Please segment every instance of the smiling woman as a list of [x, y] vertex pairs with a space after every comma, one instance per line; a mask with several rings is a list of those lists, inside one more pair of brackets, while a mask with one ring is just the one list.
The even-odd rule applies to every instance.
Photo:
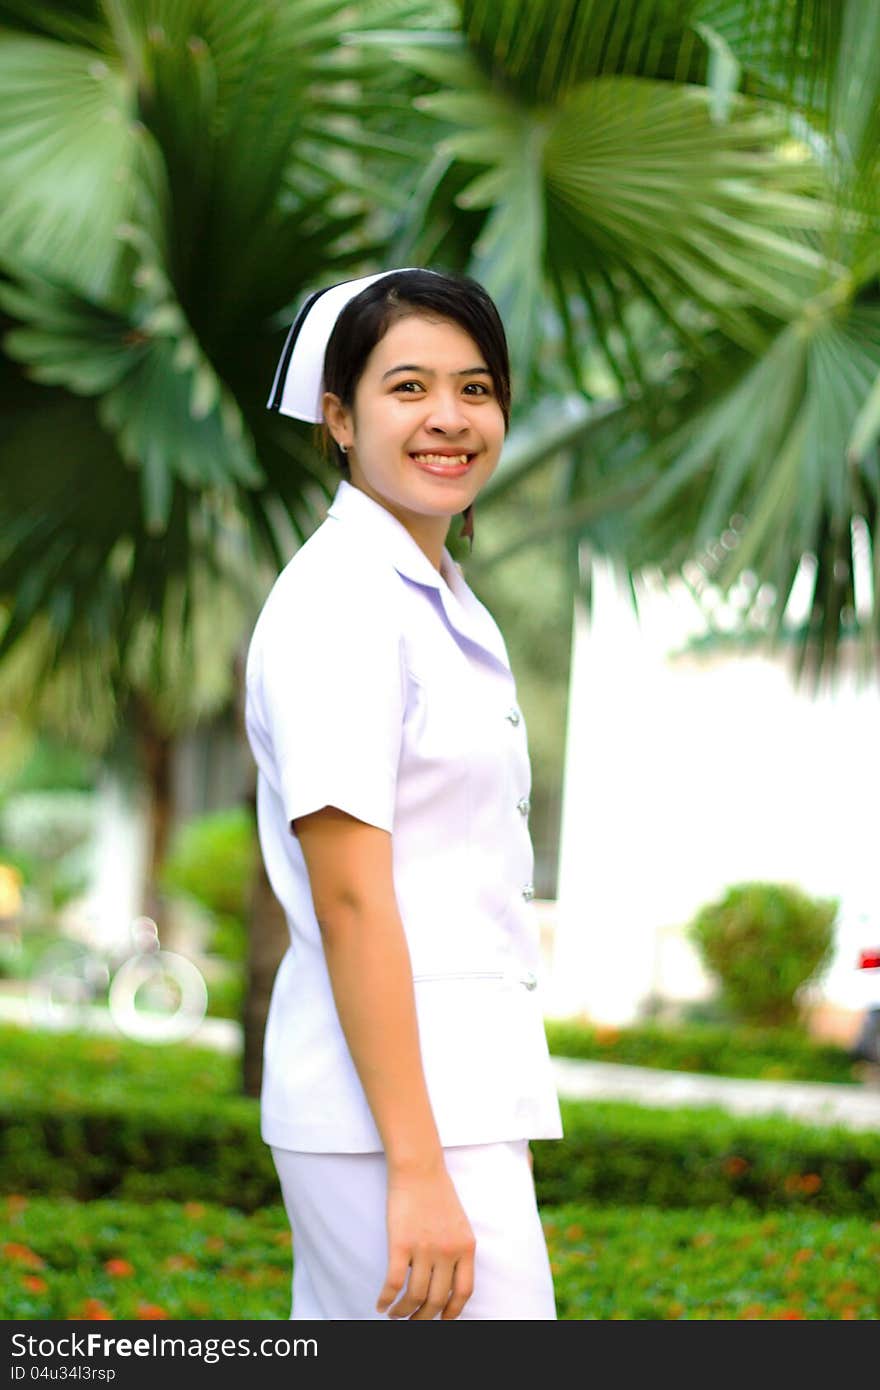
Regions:
[[[393, 512], [438, 568], [452, 512], [466, 512], [497, 466], [505, 433], [505, 418], [487, 362], [474, 360], [476, 346], [469, 334], [456, 322], [398, 305], [395, 316], [370, 353], [350, 401], [328, 386], [323, 401], [328, 430], [347, 458], [351, 482]], [[414, 365], [415, 354], [428, 365]]]
[[454, 514], [471, 519], [474, 500], [497, 466], [509, 418], [509, 371], [505, 335], [494, 305], [476, 281], [412, 268], [335, 286], [311, 298], [291, 332], [269, 402], [283, 413], [319, 422], [343, 474], [326, 519], [279, 575], [256, 624], [248, 655], [246, 724], [257, 768], [260, 843], [270, 881], [287, 915], [292, 942], [277, 972], [266, 1029], [261, 1110], [263, 1138], [271, 1147], [293, 1233], [293, 1319], [555, 1319], [550, 1266], [535, 1197], [528, 1140], [563, 1136], [540, 1005], [538, 930], [530, 908], [534, 857], [526, 819], [531, 779], [526, 732], [504, 641], [492, 617], [467, 584], [444, 543]]
[[[473, 541], [473, 501], [497, 465], [510, 411], [509, 363], [504, 332], [493, 303], [476, 281], [412, 269], [373, 280], [341, 310], [326, 347], [320, 417], [327, 422], [322, 431], [343, 474], [373, 497], [378, 494], [365, 470], [372, 470], [369, 434], [359, 429], [358, 449], [352, 449], [357, 412], [365, 407], [375, 428], [390, 427], [402, 454], [423, 471], [447, 479], [468, 477], [458, 499], [465, 521], [464, 533]], [[401, 406], [378, 416], [388, 398]], [[405, 499], [398, 496], [398, 506], [406, 509]], [[448, 525], [450, 510], [444, 497]]]

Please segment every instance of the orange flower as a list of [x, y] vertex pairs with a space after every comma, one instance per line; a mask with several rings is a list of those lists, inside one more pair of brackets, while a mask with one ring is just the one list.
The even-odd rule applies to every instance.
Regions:
[[104, 1268], [107, 1273], [114, 1277], [129, 1277], [135, 1273], [133, 1265], [127, 1260], [120, 1258], [112, 1258], [105, 1261]]
[[800, 1264], [810, 1260], [813, 1256], [813, 1251], [809, 1248], [801, 1248], [795, 1252], [792, 1258], [793, 1263]]
[[205, 1214], [206, 1208], [204, 1204], [196, 1201], [189, 1201], [183, 1204], [184, 1214], [191, 1219], [197, 1219], [201, 1217]]
[[823, 1182], [819, 1174], [811, 1173], [802, 1175], [797, 1173], [788, 1175], [784, 1182], [785, 1190], [789, 1192], [802, 1192], [810, 1196], [821, 1188]]
[[213, 1253], [218, 1252], [224, 1249], [226, 1242], [222, 1237], [214, 1235], [206, 1237], [204, 1244], [205, 1250]]
[[740, 1319], [754, 1320], [762, 1318], [764, 1314], [764, 1306], [758, 1303], [754, 1303], [744, 1307], [739, 1315]]
[[804, 1320], [804, 1315], [800, 1310], [790, 1308], [784, 1308], [771, 1315], [774, 1320]]
[[565, 1228], [564, 1235], [567, 1240], [577, 1240], [583, 1238], [584, 1232], [584, 1227], [580, 1224], [572, 1224]]
[[18, 1194], [9, 1194], [6, 1199], [7, 1207], [11, 1216], [24, 1210], [28, 1204], [28, 1200], [24, 1195]]
[[22, 1282], [25, 1288], [34, 1293], [41, 1293], [48, 1291], [48, 1283], [42, 1277], [35, 1275], [23, 1275]]
[[27, 1246], [16, 1242], [6, 1242], [3, 1247], [3, 1253], [8, 1259], [31, 1268], [43, 1268], [45, 1264], [42, 1258]]
[[135, 1316], [136, 1320], [153, 1320], [168, 1319], [169, 1315], [166, 1310], [157, 1305], [149, 1303], [142, 1302], [137, 1305]]
[[740, 1176], [747, 1171], [750, 1165], [747, 1160], [736, 1154], [725, 1159], [722, 1164], [722, 1169], [728, 1176], [735, 1177]]
[[74, 1318], [89, 1320], [113, 1320], [114, 1316], [104, 1303], [95, 1298], [88, 1298], [81, 1304], [78, 1312], [73, 1314]]

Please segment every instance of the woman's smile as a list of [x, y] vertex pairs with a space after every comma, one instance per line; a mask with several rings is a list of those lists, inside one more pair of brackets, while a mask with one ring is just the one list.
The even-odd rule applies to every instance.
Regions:
[[458, 451], [450, 453], [436, 451], [412, 453], [408, 456], [423, 470], [438, 476], [461, 477], [467, 472], [476, 456], [476, 452]]

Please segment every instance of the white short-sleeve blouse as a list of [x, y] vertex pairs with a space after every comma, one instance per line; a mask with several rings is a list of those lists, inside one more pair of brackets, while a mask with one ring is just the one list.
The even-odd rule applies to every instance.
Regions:
[[534, 855], [528, 825], [531, 779], [526, 729], [502, 633], [445, 548], [439, 573], [394, 513], [343, 479], [325, 519], [278, 576], [254, 627], [246, 667], [246, 729], [257, 768], [258, 832], [267, 874], [286, 915], [291, 940], [274, 982], [264, 1041], [261, 1129], [266, 1144], [308, 1151], [381, 1151], [382, 1144], [337, 1016], [304, 857], [290, 821], [329, 804], [391, 833], [395, 893], [410, 951], [423, 1066], [434, 1115], [443, 1145], [563, 1136], [543, 1021], [537, 921], [532, 903]]

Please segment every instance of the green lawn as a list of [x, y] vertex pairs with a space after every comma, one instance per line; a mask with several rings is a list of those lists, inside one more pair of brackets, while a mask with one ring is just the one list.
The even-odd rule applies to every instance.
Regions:
[[[543, 1213], [561, 1320], [878, 1319], [880, 1308], [880, 1222], [790, 1213], [761, 1217], [720, 1211], [662, 1211], [651, 1208], [609, 1208], [570, 1204]], [[287, 1219], [280, 1204], [250, 1215], [206, 1204], [158, 1202], [140, 1205], [107, 1200], [81, 1204], [67, 1199], [5, 1198], [0, 1314], [4, 1320], [85, 1318], [286, 1319], [289, 1313], [291, 1253]]]

